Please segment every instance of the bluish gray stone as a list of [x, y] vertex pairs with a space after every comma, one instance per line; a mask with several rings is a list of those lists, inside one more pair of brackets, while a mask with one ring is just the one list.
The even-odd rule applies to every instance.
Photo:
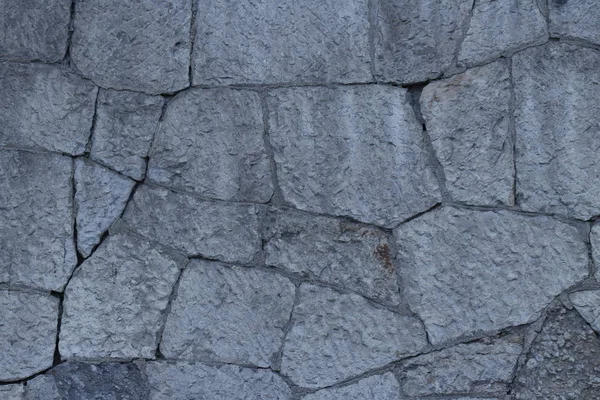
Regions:
[[600, 290], [588, 290], [584, 291], [578, 291], [570, 294], [569, 298], [571, 302], [575, 307], [579, 313], [596, 332], [600, 333]]
[[598, 23], [600, 16], [600, 9], [596, 0], [569, 0], [549, 0], [549, 27], [551, 36], [566, 39], [582, 40], [590, 42], [600, 46], [600, 27]]
[[398, 382], [392, 373], [387, 373], [364, 378], [355, 383], [345, 386], [337, 388], [328, 388], [320, 390], [302, 397], [302, 400], [336, 400], [359, 399], [396, 400], [401, 400], [400, 395], [400, 388]]

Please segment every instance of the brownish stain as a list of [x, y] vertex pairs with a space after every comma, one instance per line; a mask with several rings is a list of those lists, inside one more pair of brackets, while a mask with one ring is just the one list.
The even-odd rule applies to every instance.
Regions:
[[378, 245], [374, 251], [374, 256], [383, 263], [383, 267], [390, 273], [394, 271], [394, 266], [391, 260], [390, 251], [390, 247], [386, 244], [381, 244], [383, 245]]

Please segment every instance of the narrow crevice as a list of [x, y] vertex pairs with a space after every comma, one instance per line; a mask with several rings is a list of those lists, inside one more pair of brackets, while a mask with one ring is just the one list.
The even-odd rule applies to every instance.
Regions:
[[509, 85], [510, 89], [509, 110], [509, 134], [512, 146], [513, 181], [512, 190], [512, 200], [511, 205], [515, 207], [519, 207], [519, 201], [517, 187], [517, 178], [518, 180], [517, 171], [517, 143], [516, 120], [516, 98], [515, 83], [513, 73], [513, 59], [511, 57], [507, 59], [507, 65], [509, 72]]
[[61, 331], [63, 314], [64, 300], [64, 292], [60, 293], [61, 292], [53, 292], [52, 295], [59, 299], [59, 303], [57, 325], [57, 329], [53, 359], [53, 367], [57, 366], [62, 362], [59, 348], [59, 344]]
[[65, 54], [62, 61], [64, 63], [68, 63], [71, 59], [71, 54], [72, 38], [74, 31], [74, 22], [76, 7], [76, 0], [72, 0], [70, 7], [70, 15], [68, 29], [66, 48]]
[[265, 148], [269, 162], [270, 167], [271, 181], [273, 188], [273, 194], [271, 198], [268, 202], [270, 204], [285, 204], [282, 192], [280, 187], [276, 163], [273, 149], [271, 144], [270, 135], [270, 129], [269, 112], [267, 98], [267, 93], [262, 90], [259, 94], [261, 108], [262, 112], [263, 130], [263, 139]]
[[296, 307], [300, 301], [300, 284], [296, 284], [295, 287], [294, 300], [290, 311], [290, 315], [288, 320], [283, 328], [283, 334], [279, 348], [274, 358], [271, 362], [271, 368], [276, 371], [281, 371], [281, 366], [283, 357], [284, 349], [287, 339], [287, 337], [293, 326], [295, 322], [294, 317], [294, 312]]
[[368, 0], [368, 14], [369, 28], [368, 41], [369, 45], [370, 67], [371, 77], [372, 81], [376, 81], [377, 72], [376, 65], [376, 42], [375, 37], [377, 33], [378, 29], [379, 0]]
[[196, 18], [198, 7], [197, 0], [192, 0], [191, 3], [190, 33], [190, 48], [189, 59], [188, 74], [189, 86], [192, 87], [193, 85], [194, 63], [194, 52], [196, 33]]
[[100, 94], [101, 89], [97, 88], [96, 93], [94, 104], [94, 110], [92, 116], [92, 121], [88, 138], [83, 156], [88, 158], [92, 148], [94, 132], [96, 128], [98, 106]]
[[466, 67], [460, 64], [459, 59], [460, 54], [462, 50], [463, 45], [468, 33], [474, 13], [476, 7], [479, 0], [472, 0], [471, 8], [468, 15], [462, 23], [460, 28], [461, 30], [461, 35], [458, 41], [457, 41], [455, 50], [450, 68], [449, 67], [450, 75], [444, 72], [444, 78], [459, 73], [463, 72]]

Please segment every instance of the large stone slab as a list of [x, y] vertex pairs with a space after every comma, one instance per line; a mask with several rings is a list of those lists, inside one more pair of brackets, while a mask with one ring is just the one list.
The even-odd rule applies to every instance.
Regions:
[[226, 200], [249, 201], [266, 203], [273, 195], [269, 159], [265, 148], [263, 119], [259, 96], [256, 92], [240, 90], [222, 89], [193, 89], [180, 94], [170, 101], [153, 146], [149, 160], [148, 175], [149, 180], [186, 191], [195, 192], [206, 197]]
[[419, 321], [414, 317], [401, 315], [386, 309], [375, 307], [359, 295], [339, 293], [330, 289], [303, 283], [300, 287], [300, 296], [292, 316], [293, 325], [286, 338], [283, 351], [281, 371], [299, 386], [310, 388], [318, 388], [332, 385], [407, 356], [417, 353], [427, 345], [424, 329]]
[[277, 357], [294, 302], [295, 287], [288, 279], [278, 275], [247, 267], [229, 267], [219, 263], [193, 259], [183, 273], [177, 294], [166, 323], [160, 348], [162, 354], [168, 359], [207, 360], [243, 364], [250, 364], [267, 369]]
[[597, 177], [600, 173], [600, 163], [597, 150], [600, 145], [600, 126], [595, 122], [600, 112], [600, 53], [590, 49], [552, 42], [545, 46], [528, 49], [513, 57], [513, 72], [516, 96], [516, 123], [517, 149], [516, 158], [518, 203], [524, 210], [551, 213], [558, 213], [581, 219], [587, 219], [600, 214], [600, 185]]
[[85, 76], [91, 79], [99, 85], [106, 88], [135, 90], [154, 94], [172, 92], [183, 89], [189, 85], [188, 74], [191, 48], [190, 33], [192, 10], [192, 0], [170, 0], [157, 2], [152, 0], [129, 1], [109, 0], [88, 0], [75, 2], [74, 29], [70, 51], [72, 60], [76, 68]]
[[408, 84], [434, 79], [440, 76], [451, 66], [461, 38], [463, 26], [467, 21], [474, 0], [463, 0], [447, 2], [441, 2], [437, 0], [378, 0], [379, 5], [376, 11], [376, 31], [374, 37], [376, 78], [381, 81], [389, 81]]
[[470, 69], [463, 73], [445, 80], [432, 82], [423, 89], [420, 101], [422, 114], [436, 155], [444, 170], [447, 189], [452, 198], [458, 201], [476, 205], [513, 204], [514, 167], [513, 162], [513, 142], [509, 128], [510, 113], [509, 106], [511, 96], [509, 70], [506, 62], [500, 61], [486, 66]]
[[2, 356], [0, 360], [0, 382], [21, 380], [52, 366], [57, 332], [59, 299], [55, 297], [43, 294], [0, 289], [0, 352]]
[[0, 62], [0, 147], [36, 148], [75, 155], [83, 154], [90, 135], [97, 89], [92, 83], [71, 72], [65, 67], [54, 65]]
[[563, 38], [588, 41], [596, 45], [600, 45], [600, 27], [597, 22], [600, 18], [600, 11], [598, 4], [595, 0], [580, 0], [576, 1], [558, 0], [552, 0], [548, 2], [549, 10], [549, 28], [551, 36]]
[[580, 314], [590, 325], [595, 331], [600, 333], [600, 290], [589, 290], [587, 291], [577, 291], [569, 295], [570, 300]]
[[73, 233], [72, 186], [71, 188], [72, 162], [70, 158], [53, 154], [0, 150], [0, 249], [0, 282], [27, 285], [49, 290], [61, 291], [77, 262]]
[[399, 251], [398, 256], [407, 299], [410, 306], [423, 320], [432, 343], [438, 344], [464, 336], [494, 331], [507, 327], [532, 322], [540, 316], [540, 312], [560, 293], [582, 280], [588, 275], [588, 259], [584, 236], [576, 227], [545, 216], [526, 216], [504, 211], [477, 211], [445, 207], [436, 209], [399, 227], [395, 232]]
[[187, 259], [179, 254], [168, 251], [134, 235], [118, 233], [107, 238], [87, 261], [78, 268], [65, 291], [64, 308], [60, 336], [60, 355], [67, 359], [101, 359], [112, 358], [121, 359], [144, 358], [154, 358], [159, 342], [159, 332], [164, 323], [164, 316], [173, 287]]
[[398, 382], [392, 373], [387, 373], [364, 378], [355, 383], [338, 388], [329, 388], [323, 389], [311, 394], [302, 397], [302, 400], [336, 400], [359, 399], [396, 400], [401, 400], [399, 392], [400, 388]]
[[102, 163], [136, 180], [144, 178], [147, 157], [150, 149], [152, 139], [157, 129], [164, 101], [162, 97], [125, 91], [105, 90], [101, 89], [98, 94], [98, 99], [95, 128], [93, 134], [90, 155], [91, 159]]
[[126, 226], [152, 240], [156, 240], [168, 246], [179, 249], [190, 255], [201, 255], [208, 258], [230, 262], [249, 263], [258, 255], [261, 245], [258, 218], [259, 206], [200, 200], [189, 195], [174, 192], [164, 189], [144, 185], [139, 187], [125, 212], [123, 219]]
[[269, 111], [270, 135], [280, 185], [284, 199], [299, 209], [321, 213], [348, 216], [364, 222], [391, 227], [408, 218], [431, 207], [440, 200], [438, 183], [428, 162], [430, 155], [426, 152], [422, 128], [406, 98], [407, 90], [397, 87], [368, 85], [370, 86], [313, 87], [282, 89], [270, 91], [267, 99]]
[[210, 366], [199, 363], [185, 362], [148, 362], [145, 369], [150, 387], [150, 400], [157, 400], [222, 399], [233, 400], [289, 400], [293, 399], [291, 391], [282, 378], [269, 370], [244, 368], [232, 365]]
[[232, 2], [205, 2], [200, 5], [196, 18], [196, 27], [192, 67], [194, 84], [260, 84], [314, 82], [362, 82], [371, 80], [370, 66], [368, 0], [306, 0], [302, 2], [291, 0], [244, 0]]

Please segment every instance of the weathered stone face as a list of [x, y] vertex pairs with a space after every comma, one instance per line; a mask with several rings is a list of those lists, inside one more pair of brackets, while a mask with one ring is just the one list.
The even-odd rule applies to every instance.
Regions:
[[580, 291], [570, 294], [569, 298], [579, 313], [590, 325], [596, 332], [600, 332], [600, 290], [589, 290], [587, 291]]
[[598, 45], [600, 44], [600, 27], [597, 22], [600, 17], [600, 11], [596, 2], [592, 0], [567, 1], [565, 0], [552, 0], [548, 1], [549, 11], [549, 24], [550, 34], [554, 37], [558, 37], [566, 39], [583, 40]]
[[362, 379], [355, 383], [338, 388], [331, 388], [323, 389], [311, 394], [302, 397], [302, 400], [335, 400], [358, 399], [398, 400], [400, 400], [399, 393], [399, 386], [398, 382], [392, 373], [385, 373], [387, 374], [373, 376]]

